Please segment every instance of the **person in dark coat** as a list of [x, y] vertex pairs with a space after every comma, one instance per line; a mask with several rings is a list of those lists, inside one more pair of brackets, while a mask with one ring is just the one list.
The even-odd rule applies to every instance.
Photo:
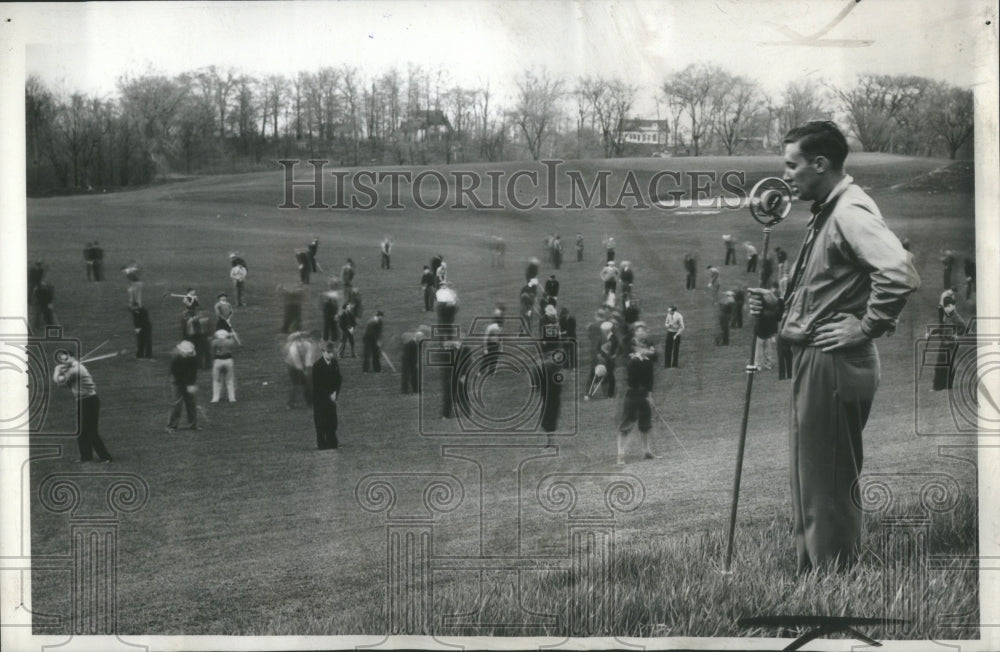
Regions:
[[377, 310], [373, 317], [367, 322], [364, 330], [362, 343], [363, 347], [363, 357], [362, 372], [366, 373], [370, 370], [375, 373], [381, 372], [381, 338], [383, 329], [382, 312]]
[[312, 268], [308, 252], [300, 249], [295, 251], [295, 255], [297, 266], [299, 273], [300, 282], [304, 284], [310, 284], [310, 275]]
[[564, 365], [553, 360], [551, 356], [545, 356], [541, 362], [539, 396], [541, 403], [541, 413], [540, 424], [542, 431], [546, 433], [546, 447], [554, 447], [553, 434], [557, 429], [561, 410], [561, 401], [562, 387], [565, 382]]
[[401, 385], [402, 394], [420, 393], [420, 343], [424, 337], [424, 333], [419, 330], [412, 332], [407, 332], [402, 335]]
[[629, 355], [626, 365], [626, 378], [627, 386], [623, 410], [623, 419], [619, 429], [617, 441], [617, 465], [625, 465], [626, 442], [633, 425], [637, 425], [642, 437], [645, 459], [652, 459], [656, 457], [651, 451], [648, 433], [652, 425], [652, 394], [656, 355], [655, 348], [650, 345], [644, 332], [638, 334], [631, 346], [632, 351]]
[[100, 247], [98, 242], [96, 240], [93, 244], [92, 257], [93, 255], [93, 265], [94, 281], [103, 281], [104, 277], [103, 272], [104, 250]]
[[331, 280], [330, 289], [321, 295], [321, 307], [323, 323], [322, 339], [326, 341], [339, 342], [341, 338], [338, 320], [340, 297], [339, 293], [334, 287], [335, 281]]
[[305, 290], [301, 283], [295, 286], [281, 285], [278, 286], [278, 291], [282, 299], [284, 314], [281, 332], [286, 334], [300, 330], [302, 330], [302, 306]]
[[966, 284], [965, 291], [965, 298], [967, 301], [971, 299], [976, 287], [976, 263], [975, 258], [966, 258], [964, 262], [964, 272]]
[[170, 366], [171, 383], [173, 391], [173, 400], [166, 430], [170, 433], [176, 432], [182, 409], [186, 411], [189, 427], [193, 430], [200, 430], [197, 421], [197, 408], [195, 396], [197, 389], [196, 383], [198, 366], [198, 360], [195, 349], [194, 344], [186, 339], [176, 346]]
[[577, 326], [576, 319], [570, 312], [568, 308], [564, 307], [559, 310], [559, 320], [560, 332], [566, 357], [566, 368], [575, 370], [577, 362], [577, 344], [576, 340], [577, 334]]
[[726, 291], [723, 295], [718, 304], [718, 321], [720, 330], [715, 339], [716, 346], [729, 346], [730, 325], [735, 305], [734, 291]]
[[318, 238], [314, 237], [307, 248], [309, 268], [312, 273], [316, 273], [320, 271], [318, 265], [316, 257], [318, 250]]
[[355, 341], [354, 332], [356, 327], [357, 321], [354, 311], [353, 304], [349, 303], [342, 308], [338, 317], [338, 322], [342, 336], [338, 353], [338, 357], [342, 358], [348, 344], [350, 345], [351, 353], [351, 358], [355, 357]]
[[553, 273], [546, 282], [544, 286], [545, 300], [546, 303], [552, 305], [556, 305], [560, 289], [560, 284]]
[[941, 313], [940, 323], [934, 333], [938, 341], [937, 346], [939, 351], [935, 366], [935, 370], [932, 387], [934, 391], [952, 389], [955, 375], [955, 361], [958, 345], [958, 339], [966, 333], [967, 323], [956, 311], [956, 303], [953, 296], [946, 296], [942, 302], [943, 306]]
[[339, 444], [337, 436], [338, 423], [337, 402], [342, 383], [342, 378], [338, 362], [335, 356], [336, 346], [333, 342], [324, 342], [322, 349], [322, 355], [313, 365], [311, 371], [311, 381], [313, 393], [313, 408], [317, 442], [317, 447], [321, 450], [338, 448]]
[[436, 289], [436, 278], [435, 274], [430, 267], [425, 265], [423, 268], [421, 279], [421, 285], [425, 311], [434, 311], [434, 296]]
[[137, 345], [136, 358], [141, 359], [152, 359], [152, 326], [147, 309], [141, 305], [131, 307], [130, 310], [132, 316]]
[[686, 290], [695, 290], [696, 288], [697, 260], [693, 254], [687, 253], [684, 258], [684, 266], [686, 273]]
[[[738, 286], [733, 292], [734, 302], [732, 308], [732, 313], [731, 326], [734, 328], [743, 328], [744, 307], [746, 298], [746, 290], [744, 286]], [[766, 258], [765, 263], [766, 266]]]

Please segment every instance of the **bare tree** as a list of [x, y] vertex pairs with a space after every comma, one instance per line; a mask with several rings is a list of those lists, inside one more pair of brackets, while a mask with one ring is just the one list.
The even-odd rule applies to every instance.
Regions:
[[681, 71], [670, 76], [661, 88], [666, 98], [672, 98], [682, 106], [690, 121], [690, 135], [695, 157], [700, 154], [702, 141], [712, 123], [713, 114], [712, 90], [717, 82], [725, 73], [720, 67], [706, 64], [691, 64]]
[[518, 92], [517, 104], [511, 115], [514, 123], [519, 127], [525, 138], [530, 155], [537, 161], [540, 157], [543, 140], [559, 116], [558, 104], [562, 96], [563, 81], [551, 78], [544, 69], [539, 74], [529, 70], [523, 73], [521, 79], [517, 82]]
[[891, 152], [899, 123], [907, 119], [906, 114], [914, 110], [919, 99], [923, 94], [928, 80], [919, 77], [866, 74], [861, 74], [853, 88], [846, 90], [831, 88], [841, 103], [841, 108], [846, 115], [852, 132], [866, 151]]
[[776, 113], [779, 135], [783, 135], [794, 128], [812, 120], [825, 120], [830, 118], [830, 112], [825, 107], [825, 100], [822, 89], [815, 82], [808, 80], [794, 80], [785, 85]]
[[733, 155], [739, 143], [745, 139], [756, 120], [762, 105], [761, 95], [756, 83], [742, 76], [734, 76], [721, 71], [717, 76], [716, 82], [711, 92], [711, 128], [729, 156]]
[[582, 98], [600, 129], [605, 158], [619, 157], [624, 148], [623, 132], [626, 118], [634, 103], [637, 88], [621, 81], [587, 77], [580, 80], [577, 90], [577, 98]]
[[950, 159], [954, 160], [959, 149], [972, 137], [974, 128], [974, 98], [971, 90], [948, 86], [944, 84], [935, 84], [926, 105], [927, 128], [931, 135], [944, 141]]
[[497, 161], [502, 155], [507, 133], [506, 112], [492, 103], [492, 94], [488, 80], [484, 87], [475, 94], [474, 103], [479, 134], [478, 138], [480, 149], [480, 156], [489, 161]]

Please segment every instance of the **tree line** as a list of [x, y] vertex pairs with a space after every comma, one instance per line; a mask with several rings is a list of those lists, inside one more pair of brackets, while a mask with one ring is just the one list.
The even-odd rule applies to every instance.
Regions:
[[810, 119], [834, 119], [867, 151], [954, 158], [973, 141], [973, 91], [917, 76], [860, 74], [852, 86], [843, 88], [810, 80], [793, 80], [777, 95], [768, 95], [757, 81], [701, 62], [669, 75], [659, 88], [641, 91], [656, 96], [657, 116], [640, 116], [658, 133], [652, 145], [639, 146], [630, 140], [640, 88], [620, 79], [584, 77], [570, 83], [543, 70], [524, 70], [506, 104], [487, 83], [471, 89], [451, 82], [446, 72], [412, 65], [370, 77], [347, 65], [288, 75], [257, 76], [215, 65], [171, 77], [154, 72], [119, 78], [112, 98], [78, 93], [58, 95], [35, 77], [29, 77], [25, 87], [28, 193], [83, 192], [135, 186], [176, 175], [263, 169], [283, 157], [323, 157], [345, 165], [401, 165], [545, 158], [609, 158], [660, 153], [667, 155], [743, 154], [779, 151], [781, 136], [791, 127]]

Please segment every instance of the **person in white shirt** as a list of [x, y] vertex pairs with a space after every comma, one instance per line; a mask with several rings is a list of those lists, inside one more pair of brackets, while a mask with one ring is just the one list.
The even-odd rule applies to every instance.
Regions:
[[100, 462], [111, 462], [112, 458], [99, 434], [99, 420], [100, 402], [94, 381], [89, 371], [70, 354], [64, 351], [57, 355], [58, 363], [54, 371], [53, 380], [57, 385], [69, 388], [77, 400], [80, 418], [80, 430], [77, 440], [81, 462], [92, 461], [95, 451]]
[[247, 270], [244, 265], [237, 263], [231, 267], [230, 275], [234, 285], [236, 298], [236, 307], [246, 307], [244, 292], [245, 282], [247, 274]]
[[211, 346], [211, 350], [213, 359], [212, 382], [213, 391], [211, 403], [218, 403], [220, 398], [221, 390], [224, 382], [226, 387], [229, 403], [235, 403], [235, 384], [233, 354], [238, 346], [229, 330], [220, 329], [215, 332]]
[[685, 330], [685, 326], [683, 316], [677, 310], [676, 305], [670, 305], [665, 320], [666, 334], [664, 361], [665, 368], [675, 367], [679, 367], [679, 348], [682, 334]]

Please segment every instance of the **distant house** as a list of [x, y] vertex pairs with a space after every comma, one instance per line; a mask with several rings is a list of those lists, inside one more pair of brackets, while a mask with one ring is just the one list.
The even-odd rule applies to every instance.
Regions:
[[415, 142], [444, 140], [453, 130], [449, 120], [443, 111], [435, 109], [416, 111], [400, 124], [399, 130], [403, 135], [404, 139]]
[[634, 118], [624, 123], [622, 133], [622, 142], [637, 145], [647, 145], [657, 149], [667, 146], [667, 137], [669, 132], [668, 121]]

